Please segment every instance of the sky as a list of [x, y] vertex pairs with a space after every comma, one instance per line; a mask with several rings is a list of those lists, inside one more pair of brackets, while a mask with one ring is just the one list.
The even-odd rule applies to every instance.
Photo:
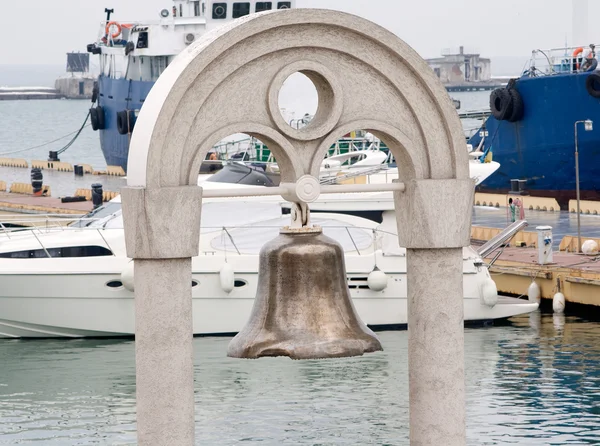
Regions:
[[[505, 0], [501, 2], [482, 0], [297, 0], [297, 7], [337, 9], [367, 18], [392, 31], [411, 46], [424, 58], [437, 57], [443, 49], [464, 46], [492, 59], [492, 75], [516, 75], [520, 73], [532, 50], [561, 47], [572, 40], [572, 1], [581, 2], [589, 1], [590, 38], [600, 37], [600, 32], [593, 33], [594, 18], [600, 17], [600, 0]], [[10, 17], [5, 15], [2, 25], [4, 36], [20, 36], [11, 43], [6, 37], [0, 44], [0, 85], [53, 83], [53, 79], [63, 74], [66, 61], [65, 53], [73, 51], [85, 51], [87, 44], [95, 41], [100, 31], [100, 22], [105, 18], [104, 7], [115, 8], [114, 19], [120, 21], [158, 20], [158, 11], [173, 4], [170, 0], [20, 0], [10, 2]], [[38, 70], [28, 69], [22, 65], [46, 66]], [[0, 0], [2, 5], [9, 0]]]
[[[535, 48], [563, 47], [565, 39], [571, 40], [571, 0], [505, 0], [501, 1], [467, 0], [297, 0], [297, 7], [337, 9], [365, 17], [389, 29], [409, 44], [424, 57], [436, 57], [442, 49], [462, 45], [479, 50], [485, 57], [527, 56]], [[115, 9], [114, 19], [122, 21], [156, 19], [160, 10], [173, 4], [170, 0], [28, 0], [10, 2], [9, 13], [2, 22], [4, 36], [21, 36], [10, 45], [6, 39], [0, 45], [0, 64], [64, 64], [66, 51], [84, 51], [87, 44], [96, 39], [106, 6]], [[589, 8], [589, 17], [600, 17], [600, 1], [591, 0]]]

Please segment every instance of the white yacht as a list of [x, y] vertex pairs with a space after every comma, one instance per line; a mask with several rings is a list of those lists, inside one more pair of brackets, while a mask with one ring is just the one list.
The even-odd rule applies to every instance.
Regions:
[[[50, 227], [0, 233], [0, 338], [33, 337], [94, 337], [125, 336], [134, 334], [134, 295], [132, 261], [126, 257], [120, 196], [67, 227]], [[207, 199], [203, 202], [200, 254], [192, 260], [192, 284], [194, 335], [237, 333], [248, 320], [257, 288], [259, 252], [264, 243], [276, 237], [280, 227], [289, 224], [289, 216], [282, 213], [282, 200], [279, 196], [242, 199]], [[354, 206], [359, 212], [366, 202], [380, 211], [380, 222], [352, 215], [317, 211], [330, 209], [339, 197], [332, 195], [313, 203], [312, 223], [323, 227], [325, 234], [337, 240], [344, 248], [348, 284], [357, 312], [364, 322], [375, 328], [401, 327], [407, 323], [406, 251], [398, 245], [393, 207], [361, 194], [363, 201], [346, 202], [346, 208]], [[466, 321], [487, 321], [531, 312], [539, 308], [536, 303], [499, 296], [486, 266], [475, 250], [469, 247], [463, 249], [464, 307]], [[202, 183], [203, 188], [247, 187], [251, 186]]]

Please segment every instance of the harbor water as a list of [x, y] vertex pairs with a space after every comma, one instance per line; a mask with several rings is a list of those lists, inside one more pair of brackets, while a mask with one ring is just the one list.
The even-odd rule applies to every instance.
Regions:
[[[211, 445], [254, 444], [271, 445], [409, 445], [407, 331], [379, 333], [385, 351], [358, 358], [316, 361], [292, 361], [286, 358], [239, 360], [225, 357], [229, 338], [198, 338], [194, 339], [196, 419], [196, 444]], [[465, 335], [468, 445], [564, 445], [600, 444], [600, 325], [571, 317], [536, 314], [513, 318], [509, 325], [466, 329]], [[130, 340], [11, 340], [0, 343], [0, 445], [135, 445], [135, 380], [134, 343]]]
[[[211, 445], [255, 444], [268, 445], [409, 445], [407, 331], [379, 333], [385, 351], [351, 359], [318, 361], [292, 361], [280, 358], [251, 361], [226, 358], [228, 337], [194, 339], [196, 418], [196, 444]], [[493, 326], [465, 329], [465, 361], [467, 400], [467, 432], [469, 445], [565, 445], [600, 444], [600, 324], [571, 316], [544, 314], [537, 312]], [[135, 445], [135, 352], [133, 339], [94, 339], [62, 340], [0, 340], [0, 445]], [[0, 157], [46, 160], [49, 150], [58, 150], [66, 144], [85, 119], [90, 101], [0, 101]], [[117, 190], [126, 182], [121, 178], [94, 176], [75, 177], [72, 173], [44, 171], [44, 178], [55, 196], [72, 194], [77, 188], [89, 188], [93, 182], [102, 182], [107, 190]], [[86, 163], [99, 170], [106, 169], [97, 134], [88, 126], [60, 159], [71, 164]], [[574, 234], [575, 216], [562, 213], [525, 213], [532, 225], [549, 224], [556, 227], [555, 240], [565, 233]], [[505, 210], [475, 208], [474, 223], [489, 226], [505, 226]], [[486, 108], [489, 92], [452, 93], [462, 103], [462, 110]], [[29, 182], [30, 170], [0, 167], [0, 180]], [[598, 232], [597, 217], [582, 216], [584, 233]]]

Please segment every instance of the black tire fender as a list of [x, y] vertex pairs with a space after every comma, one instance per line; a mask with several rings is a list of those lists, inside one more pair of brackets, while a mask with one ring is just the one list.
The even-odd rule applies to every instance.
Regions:
[[598, 73], [594, 72], [587, 77], [586, 82], [586, 88], [588, 92], [591, 96], [596, 98], [600, 98], [600, 74]]
[[507, 120], [511, 115], [513, 110], [513, 106], [511, 94], [509, 93], [508, 89], [504, 88], [501, 88], [494, 90], [490, 96], [490, 109], [493, 116], [498, 120]]
[[523, 118], [524, 112], [524, 105], [523, 100], [520, 94], [516, 88], [512, 88], [508, 90], [511, 97], [512, 105], [512, 112], [508, 120], [510, 122], [515, 122], [519, 121]]
[[98, 129], [100, 130], [104, 130], [105, 128], [105, 114], [104, 110], [101, 106], [97, 106], [96, 109], [97, 113], [98, 125]]
[[98, 130], [98, 116], [96, 108], [91, 107], [89, 113], [90, 111], [90, 119], [91, 125], [93, 130], [96, 131]]

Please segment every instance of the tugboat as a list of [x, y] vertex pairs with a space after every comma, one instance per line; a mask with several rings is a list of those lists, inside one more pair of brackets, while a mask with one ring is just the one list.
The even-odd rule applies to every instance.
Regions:
[[86, 47], [88, 52], [99, 56], [100, 73], [92, 98], [94, 105], [89, 112], [92, 128], [100, 133], [101, 148], [108, 166], [119, 166], [126, 172], [130, 138], [140, 109], [156, 80], [179, 53], [205, 33], [226, 23], [249, 14], [274, 9], [287, 9], [295, 7], [295, 0], [285, 1], [250, 1], [174, 0], [172, 8], [161, 10], [157, 21], [150, 23], [124, 23], [111, 19], [114, 9], [105, 9], [106, 19], [101, 25], [100, 39]]
[[600, 160], [600, 131], [594, 129], [594, 121], [600, 127], [600, 73], [596, 72], [597, 63], [593, 45], [582, 45], [577, 47], [534, 51], [528, 68], [519, 78], [511, 80], [505, 88], [493, 90], [490, 97], [490, 116], [479, 130], [468, 141], [472, 146], [500, 163], [500, 169], [477, 189], [481, 192], [529, 194], [533, 196], [555, 198], [563, 210], [568, 209], [568, 201], [576, 198], [576, 150], [580, 161], [579, 185], [582, 200], [600, 200], [600, 176], [597, 171]]

